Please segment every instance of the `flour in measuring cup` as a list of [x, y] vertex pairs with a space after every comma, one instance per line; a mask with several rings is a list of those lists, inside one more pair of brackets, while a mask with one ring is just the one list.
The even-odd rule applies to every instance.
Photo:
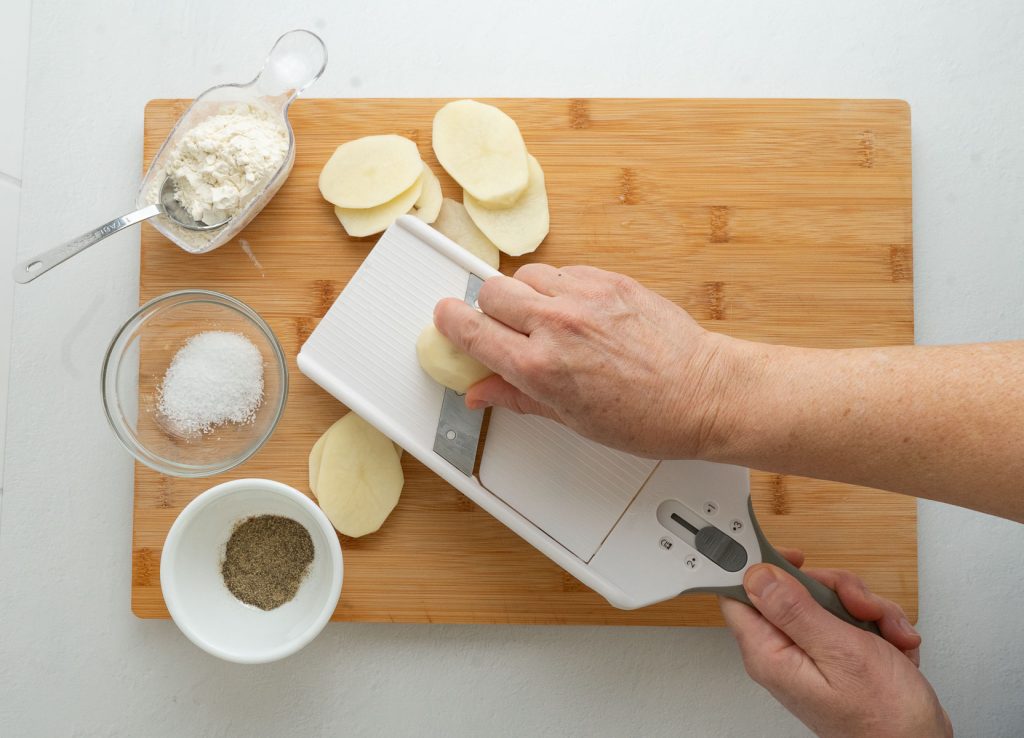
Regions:
[[262, 191], [266, 183], [284, 162], [288, 149], [288, 135], [283, 126], [266, 112], [250, 105], [239, 105], [206, 119], [184, 133], [171, 152], [165, 171], [174, 181], [176, 186], [175, 198], [195, 220], [212, 225], [234, 216]]

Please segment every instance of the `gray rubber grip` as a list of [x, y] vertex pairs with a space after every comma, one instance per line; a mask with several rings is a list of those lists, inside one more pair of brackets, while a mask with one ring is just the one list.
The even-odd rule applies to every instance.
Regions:
[[[797, 579], [811, 594], [814, 599], [824, 608], [840, 619], [863, 630], [881, 636], [876, 622], [859, 620], [851, 615], [842, 604], [836, 592], [808, 575], [787, 561], [769, 542], [762, 531], [754, 513], [751, 501], [748, 497], [748, 511], [759, 545], [763, 562], [779, 567]], [[742, 585], [733, 585], [727, 587], [703, 588], [699, 591], [712, 593], [740, 601], [753, 607]]]

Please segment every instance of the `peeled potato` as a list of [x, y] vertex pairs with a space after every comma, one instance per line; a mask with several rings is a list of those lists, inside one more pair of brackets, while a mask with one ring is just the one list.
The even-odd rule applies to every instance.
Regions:
[[421, 175], [411, 187], [392, 200], [372, 208], [358, 209], [352, 209], [335, 206], [335, 214], [348, 234], [354, 237], [360, 237], [372, 235], [384, 231], [401, 216], [407, 213], [419, 197], [423, 187], [423, 179]]
[[[336, 529], [343, 534], [352, 537], [359, 537], [378, 530], [398, 502], [405, 480], [396, 447], [388, 438], [356, 414], [350, 412], [328, 429], [322, 438], [321, 459], [315, 482], [317, 501]], [[311, 468], [316, 445], [311, 456]], [[314, 480], [311, 473], [311, 487]]]
[[434, 325], [430, 324], [421, 333], [417, 340], [416, 349], [419, 362], [424, 371], [435, 381], [460, 393], [464, 393], [475, 383], [493, 374], [491, 370], [473, 358], [459, 350], [452, 342], [440, 333]]
[[528, 188], [522, 196], [512, 207], [500, 210], [490, 209], [478, 201], [467, 191], [464, 195], [464, 205], [469, 215], [485, 236], [503, 252], [511, 256], [519, 256], [534, 251], [546, 236], [549, 230], [549, 211], [543, 170], [532, 154], [529, 158], [530, 179]]
[[309, 484], [311, 492], [315, 495], [317, 494], [319, 471], [322, 461], [323, 450], [327, 435], [330, 430], [329, 428], [315, 443], [310, 453], [308, 462], [309, 476]]
[[[322, 462], [323, 450], [326, 440], [328, 434], [333, 426], [323, 433], [313, 446], [309, 456], [309, 486], [312, 493], [316, 496], [317, 492], [319, 477], [319, 472]], [[404, 451], [397, 443], [392, 443], [394, 450], [399, 460], [402, 458]]]
[[479, 201], [493, 207], [506, 207], [512, 205], [527, 188], [529, 179], [526, 147], [518, 127], [513, 119], [496, 107], [471, 100], [460, 100], [446, 104], [434, 116], [432, 140], [433, 148], [441, 165], [462, 187]]
[[429, 224], [433, 223], [437, 219], [442, 203], [443, 197], [440, 182], [428, 166], [423, 164], [423, 186], [421, 194], [414, 205], [413, 214], [420, 219]]
[[498, 248], [483, 234], [473, 221], [462, 204], [444, 197], [437, 219], [433, 223], [434, 228], [468, 251], [496, 269], [499, 267], [500, 256]]
[[396, 135], [390, 134], [359, 138], [339, 146], [324, 166], [319, 178], [319, 188], [324, 198], [338, 207], [363, 209], [376, 207], [392, 200], [408, 190], [421, 175], [423, 165], [416, 145], [410, 140]]

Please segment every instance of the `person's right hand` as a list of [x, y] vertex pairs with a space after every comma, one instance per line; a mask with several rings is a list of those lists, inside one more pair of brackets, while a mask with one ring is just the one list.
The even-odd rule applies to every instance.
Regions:
[[540, 263], [522, 266], [513, 278], [501, 276], [486, 280], [477, 297], [481, 313], [456, 298], [440, 301], [433, 316], [437, 328], [457, 346], [497, 373], [469, 389], [465, 400], [472, 409], [492, 405], [555, 419], [597, 442], [637, 454], [658, 458], [700, 457], [702, 449], [717, 432], [720, 392], [725, 383], [719, 354], [732, 339], [702, 329], [684, 310], [625, 276], [585, 266], [555, 268]]
[[[750, 568], [744, 578], [744, 587], [755, 608], [734, 600], [720, 599], [721, 611], [738, 641], [747, 672], [816, 734], [823, 736], [865, 737], [886, 736], [952, 736], [952, 727], [933, 689], [918, 669], [920, 636], [911, 628], [899, 606], [870, 592], [859, 578], [847, 571], [828, 569], [807, 570], [808, 574], [836, 591], [847, 610], [856, 618], [877, 622], [882, 638], [845, 623], [821, 607], [795, 578], [775, 566], [760, 564]], [[804, 558], [799, 551], [779, 551], [799, 567]]]

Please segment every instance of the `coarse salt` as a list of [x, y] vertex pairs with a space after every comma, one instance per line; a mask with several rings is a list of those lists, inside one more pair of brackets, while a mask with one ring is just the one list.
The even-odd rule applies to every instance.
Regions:
[[263, 400], [264, 382], [262, 355], [256, 345], [241, 333], [223, 331], [207, 331], [192, 336], [175, 354], [166, 372], [159, 391], [158, 410], [174, 432], [187, 437], [210, 432], [214, 427], [228, 422], [241, 424], [252, 422]]

